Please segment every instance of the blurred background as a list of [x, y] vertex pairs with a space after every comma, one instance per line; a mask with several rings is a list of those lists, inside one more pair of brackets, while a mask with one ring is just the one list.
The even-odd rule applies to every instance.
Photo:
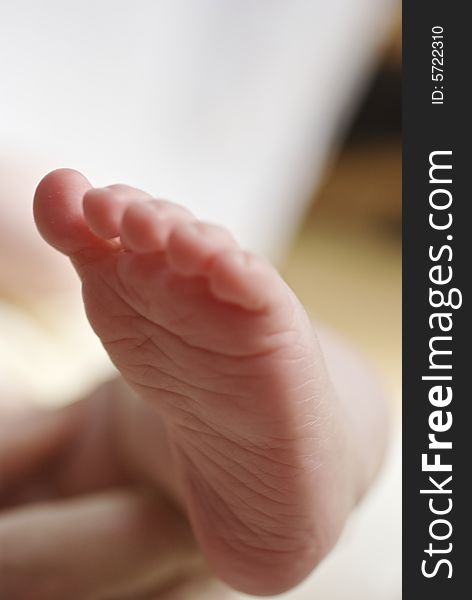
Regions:
[[65, 260], [51, 252], [36, 235], [31, 219], [31, 199], [36, 183], [50, 169], [68, 165], [83, 171], [99, 187], [119, 180], [187, 205], [200, 217], [227, 225], [244, 245], [272, 258], [315, 319], [336, 329], [373, 362], [382, 376], [391, 401], [394, 425], [389, 455], [379, 481], [353, 517], [338, 547], [305, 584], [284, 597], [292, 599], [398, 600], [401, 596], [401, 504], [400, 421], [401, 363], [401, 36], [399, 3], [393, 0], [294, 0], [223, 0], [58, 2], [53, 0], [37, 3], [20, 0], [14, 3], [0, 2], [0, 53], [11, 58], [2, 74], [0, 108], [0, 392], [4, 404], [17, 405], [19, 397], [41, 407], [68, 403], [111, 375], [112, 369], [84, 319], [76, 282]]
[[381, 59], [338, 152], [331, 154], [321, 178], [321, 182], [314, 192], [309, 208], [283, 266], [285, 276], [317, 319], [331, 325], [353, 341], [378, 365], [395, 398], [394, 407], [398, 406], [401, 389], [400, 364], [401, 342], [401, 122], [401, 38], [400, 19], [395, 17]]

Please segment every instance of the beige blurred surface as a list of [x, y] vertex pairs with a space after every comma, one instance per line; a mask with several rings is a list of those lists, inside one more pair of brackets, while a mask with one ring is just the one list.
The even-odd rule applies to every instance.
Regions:
[[[378, 171], [385, 159], [372, 148], [370, 159], [366, 150], [358, 169], [354, 174], [347, 162], [352, 162], [351, 156], [344, 157], [335, 168], [305, 224], [283, 268], [283, 274], [314, 318], [336, 329], [362, 351], [379, 369], [397, 405], [400, 397], [401, 373], [400, 369], [401, 347], [401, 229], [394, 203], [381, 202], [381, 196], [395, 193], [401, 171], [395, 169], [398, 153], [392, 155], [392, 166], [380, 175]], [[372, 208], [369, 204], [376, 197], [380, 206]], [[370, 169], [374, 175], [367, 174]]]

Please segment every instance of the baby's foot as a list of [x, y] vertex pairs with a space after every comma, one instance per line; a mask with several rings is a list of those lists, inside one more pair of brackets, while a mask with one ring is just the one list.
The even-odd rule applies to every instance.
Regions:
[[175, 469], [182, 499], [199, 542], [214, 572], [231, 585], [249, 593], [279, 593], [301, 581], [327, 552], [352, 501], [343, 482], [344, 433], [340, 432], [338, 409], [308, 317], [290, 289], [267, 262], [241, 250], [229, 234], [219, 227], [197, 221], [181, 206], [152, 199], [143, 192], [122, 185], [96, 190], [76, 171], [62, 170], [49, 174], [39, 185], [35, 200], [35, 216], [39, 230], [50, 244], [70, 256], [82, 280], [84, 300], [89, 320], [119, 371], [143, 400], [154, 404], [164, 417], [175, 461], [168, 469]]

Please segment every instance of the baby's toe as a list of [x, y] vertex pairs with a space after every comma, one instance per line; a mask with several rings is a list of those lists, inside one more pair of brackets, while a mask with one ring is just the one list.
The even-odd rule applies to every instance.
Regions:
[[219, 254], [212, 263], [210, 274], [210, 289], [216, 297], [223, 301], [234, 304], [248, 310], [261, 310], [273, 302], [282, 291], [283, 282], [272, 266], [265, 260], [248, 252], [237, 250], [229, 250]]
[[182, 206], [161, 200], [150, 200], [146, 202], [134, 202], [127, 207], [124, 213], [120, 229], [121, 240], [124, 247], [138, 253], [147, 253], [163, 251], [166, 247], [170, 235], [173, 229], [181, 224], [192, 221], [194, 217]]
[[146, 200], [150, 198], [150, 195], [143, 191], [132, 187], [120, 184], [116, 184], [103, 188], [95, 188], [90, 190], [85, 194], [83, 202], [83, 207], [85, 218], [89, 227], [95, 234], [103, 239], [111, 239], [117, 237], [120, 232], [120, 225], [127, 207], [133, 202], [141, 200]]
[[34, 216], [39, 232], [48, 243], [60, 251], [70, 256], [75, 255], [83, 250], [98, 249], [103, 243], [91, 231], [84, 217], [82, 200], [91, 185], [83, 175], [73, 169], [58, 169], [45, 176], [39, 184], [35, 193], [34, 204]]
[[237, 247], [237, 243], [227, 230], [215, 225], [196, 221], [182, 224], [174, 229], [171, 234], [168, 242], [167, 255], [169, 264], [180, 274], [187, 276], [206, 275], [214, 258], [221, 252]]

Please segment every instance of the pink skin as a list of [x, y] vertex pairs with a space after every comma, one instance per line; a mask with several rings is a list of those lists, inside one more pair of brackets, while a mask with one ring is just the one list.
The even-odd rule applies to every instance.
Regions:
[[[156, 481], [167, 488], [186, 510], [201, 549], [215, 574], [234, 588], [247, 593], [262, 595], [283, 593], [305, 578], [334, 545], [348, 514], [378, 469], [383, 442], [365, 443], [370, 431], [334, 391], [310, 322], [301, 304], [270, 264], [240, 249], [230, 234], [220, 227], [196, 221], [183, 207], [151, 199], [146, 193], [123, 185], [95, 190], [80, 173], [63, 169], [47, 175], [37, 188], [34, 210], [38, 229], [47, 242], [70, 257], [81, 279], [88, 318], [119, 371], [140, 398], [160, 414], [170, 444], [166, 476], [161, 478], [156, 460]], [[375, 430], [381, 421], [373, 417], [370, 427]]]

